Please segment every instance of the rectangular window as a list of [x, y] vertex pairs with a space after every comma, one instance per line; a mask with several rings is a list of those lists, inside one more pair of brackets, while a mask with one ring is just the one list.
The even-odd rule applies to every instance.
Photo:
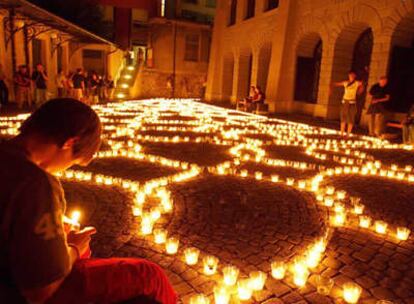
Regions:
[[265, 11], [267, 11], [278, 8], [279, 4], [279, 0], [267, 0], [267, 8], [266, 6]]
[[234, 25], [236, 23], [237, 7], [237, 0], [231, 0], [230, 8], [229, 21], [229, 26]]
[[184, 60], [187, 61], [192, 61], [196, 62], [199, 61], [200, 45], [200, 35], [196, 34], [187, 34], [185, 38], [185, 55]]
[[254, 17], [255, 13], [255, 7], [256, 1], [254, 0], [247, 0], [246, 15], [245, 19], [248, 19]]

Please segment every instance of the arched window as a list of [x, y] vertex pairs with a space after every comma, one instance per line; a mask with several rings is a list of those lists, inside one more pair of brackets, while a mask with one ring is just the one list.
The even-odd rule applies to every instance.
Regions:
[[255, 9], [256, 1], [254, 0], [247, 0], [246, 15], [245, 19], [248, 19], [254, 17], [255, 13]]
[[237, 0], [231, 0], [230, 8], [229, 21], [229, 26], [234, 25], [236, 23], [237, 9]]

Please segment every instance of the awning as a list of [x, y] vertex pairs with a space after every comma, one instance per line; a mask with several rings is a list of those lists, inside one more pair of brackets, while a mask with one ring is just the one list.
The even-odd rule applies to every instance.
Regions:
[[9, 10], [14, 9], [15, 14], [24, 16], [34, 22], [28, 26], [44, 25], [52, 29], [58, 30], [68, 34], [73, 37], [72, 41], [84, 43], [97, 43], [111, 45], [118, 48], [118, 46], [112, 42], [107, 40], [76, 25], [56, 15], [25, 0], [0, 0], [0, 8]]

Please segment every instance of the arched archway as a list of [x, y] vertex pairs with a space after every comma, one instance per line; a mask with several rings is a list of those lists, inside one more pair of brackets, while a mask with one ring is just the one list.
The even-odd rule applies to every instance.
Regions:
[[245, 97], [248, 96], [250, 88], [251, 83], [252, 67], [252, 53], [250, 49], [248, 50], [244, 50], [240, 53], [238, 65], [237, 90], [237, 95], [236, 97], [240, 99]]
[[230, 100], [231, 97], [233, 93], [233, 86], [234, 64], [234, 58], [233, 54], [228, 54], [230, 55], [225, 56], [223, 60], [223, 64], [222, 83], [222, 99], [225, 100]]
[[[349, 70], [354, 70], [357, 74], [358, 79], [363, 81], [366, 86], [369, 75], [369, 69], [374, 39], [372, 29], [365, 23], [358, 22], [347, 26], [340, 32], [336, 41], [334, 49], [334, 55], [331, 79], [331, 82], [346, 80], [347, 76]], [[335, 90], [330, 99], [330, 104], [339, 104], [342, 98], [343, 90]], [[359, 113], [361, 112], [365, 101], [365, 94], [357, 100]]]
[[400, 21], [393, 33], [391, 43], [391, 50], [389, 62], [389, 75], [391, 95], [391, 101], [387, 105], [389, 109], [398, 112], [407, 112], [411, 105], [414, 104], [414, 39], [414, 12], [411, 12]]
[[297, 46], [295, 82], [294, 95], [294, 99], [297, 101], [301, 101], [313, 103], [316, 103], [318, 94], [322, 53], [322, 40], [319, 34], [315, 33], [309, 33], [302, 38]]
[[271, 43], [265, 43], [261, 48], [259, 52], [258, 63], [257, 81], [257, 85], [260, 86], [263, 92], [266, 92], [267, 82], [269, 72], [269, 68], [271, 57], [272, 47]]

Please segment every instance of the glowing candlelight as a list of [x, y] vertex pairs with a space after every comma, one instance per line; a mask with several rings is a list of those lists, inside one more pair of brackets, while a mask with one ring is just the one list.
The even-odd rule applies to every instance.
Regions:
[[354, 205], [354, 207], [353, 212], [358, 215], [362, 214], [364, 210], [365, 206], [361, 204], [358, 203]]
[[169, 238], [166, 242], [166, 252], [171, 255], [176, 254], [178, 250], [179, 242], [179, 240], [173, 237], [171, 238]]
[[81, 216], [81, 212], [78, 210], [74, 210], [71, 215], [71, 229], [74, 230], [79, 230], [80, 228], [80, 223], [79, 221]]
[[212, 256], [207, 256], [203, 259], [204, 267], [204, 274], [208, 275], [212, 275], [216, 273], [217, 270], [218, 260], [216, 257]]
[[263, 176], [263, 173], [258, 171], [259, 172], [255, 172], [255, 179], [258, 180], [262, 180]]
[[236, 284], [239, 273], [239, 269], [237, 267], [233, 266], [227, 266], [223, 268], [223, 280], [224, 284], [228, 286], [232, 286]]
[[230, 301], [230, 294], [226, 287], [224, 286], [216, 286], [214, 289], [214, 295], [215, 303], [218, 304], [228, 304]]
[[329, 197], [325, 197], [324, 200], [324, 205], [327, 207], [332, 207], [334, 203], [334, 199], [333, 198], [328, 196]]
[[329, 187], [327, 187], [326, 190], [326, 194], [329, 195], [333, 195], [335, 191], [335, 188], [331, 186]]
[[309, 268], [313, 268], [317, 267], [321, 259], [321, 252], [316, 249], [312, 248], [312, 249], [308, 251], [305, 261], [306, 261], [306, 264]]
[[371, 218], [367, 216], [360, 216], [359, 219], [359, 226], [363, 228], [369, 228], [371, 224]]
[[150, 214], [150, 216], [153, 221], [157, 221], [161, 216], [161, 213], [159, 209], [157, 208], [153, 208]]
[[298, 188], [303, 189], [307, 188], [306, 187], [306, 181], [302, 180], [301, 179], [298, 183]]
[[133, 215], [136, 217], [138, 217], [142, 215], [142, 209], [141, 207], [137, 207], [137, 206], [133, 208]]
[[345, 208], [344, 204], [340, 203], [336, 203], [334, 207], [334, 211], [337, 212], [342, 212], [346, 209]]
[[248, 171], [246, 170], [241, 170], [240, 173], [241, 177], [247, 177], [248, 173]]
[[345, 199], [346, 195], [346, 192], [344, 191], [338, 191], [337, 193], [337, 197], [340, 201], [341, 200]]
[[304, 271], [300, 272], [295, 272], [294, 275], [293, 280], [295, 285], [299, 287], [302, 287], [306, 285], [307, 280], [309, 276], [309, 272], [306, 268]]
[[210, 302], [209, 298], [201, 294], [199, 294], [191, 297], [189, 301], [189, 304], [210, 304]]
[[162, 244], [166, 242], [167, 236], [167, 231], [163, 229], [157, 229], [155, 230], [154, 231], [154, 242], [157, 244]]
[[250, 273], [250, 288], [255, 291], [257, 291], [262, 290], [266, 281], [267, 275], [267, 274], [261, 271], [255, 271]]
[[241, 301], [245, 301], [249, 300], [252, 296], [252, 290], [250, 287], [250, 281], [249, 279], [245, 279], [240, 281], [239, 281], [237, 285], [237, 289], [238, 297]]
[[280, 261], [275, 261], [271, 263], [272, 277], [278, 280], [284, 279], [286, 271], [286, 266], [284, 262]]
[[380, 234], [384, 234], [386, 233], [388, 224], [383, 221], [375, 221], [375, 231]]
[[404, 227], [397, 227], [397, 238], [401, 240], [406, 240], [408, 239], [410, 234], [410, 230], [408, 228]]
[[349, 283], [345, 283], [343, 286], [343, 296], [344, 300], [348, 303], [354, 304], [358, 302], [360, 296], [362, 291], [362, 288], [358, 285], [354, 283], [350, 282]]
[[185, 261], [187, 265], [193, 265], [197, 264], [199, 256], [200, 251], [196, 248], [192, 247], [184, 250]]
[[144, 235], [148, 235], [152, 233], [153, 229], [153, 221], [150, 215], [146, 214], [142, 216], [141, 223], [141, 233]]
[[272, 175], [271, 177], [271, 181], [275, 183], [279, 181], [279, 176], [277, 175]]
[[286, 180], [286, 184], [289, 186], [293, 186], [294, 184], [294, 180], [295, 182], [294, 178], [287, 178]]

